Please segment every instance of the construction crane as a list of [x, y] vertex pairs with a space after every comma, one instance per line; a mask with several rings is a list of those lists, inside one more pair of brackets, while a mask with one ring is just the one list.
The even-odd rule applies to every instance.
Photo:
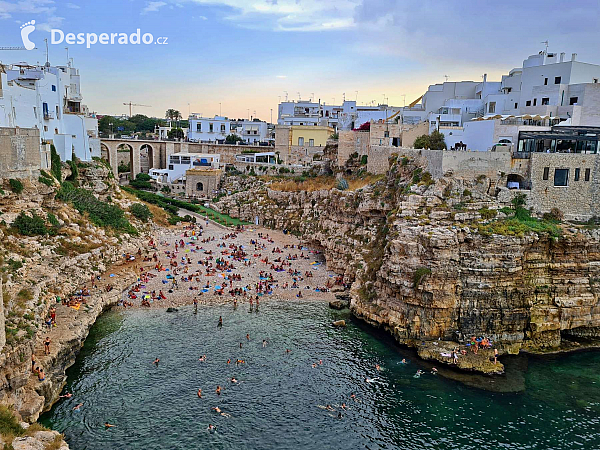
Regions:
[[0, 47], [0, 51], [9, 50], [28, 50], [24, 47]]
[[131, 102], [126, 103], [122, 103], [124, 104], [122, 105], [129, 106], [129, 117], [132, 117], [132, 108], [133, 106], [146, 107], [152, 107], [148, 105], [136, 104], [135, 104], [130, 101]]

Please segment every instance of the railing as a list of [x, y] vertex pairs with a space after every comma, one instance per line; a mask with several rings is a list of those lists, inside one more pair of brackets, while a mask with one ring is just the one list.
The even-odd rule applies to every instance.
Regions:
[[513, 152], [512, 154], [512, 158], [515, 159], [530, 159], [531, 157], [531, 153], [529, 152]]

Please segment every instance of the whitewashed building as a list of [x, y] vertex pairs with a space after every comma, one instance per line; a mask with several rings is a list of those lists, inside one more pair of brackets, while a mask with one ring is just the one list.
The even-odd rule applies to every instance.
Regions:
[[219, 169], [220, 163], [220, 154], [186, 153], [174, 153], [169, 156], [168, 164], [166, 169], [150, 169], [149, 175], [160, 184], [173, 184], [180, 181], [185, 185], [185, 175], [187, 170], [192, 169]]
[[268, 125], [266, 122], [256, 119], [251, 120], [240, 120], [231, 122], [231, 128], [234, 133], [240, 137], [248, 144], [257, 144], [261, 142], [266, 142], [269, 140], [268, 131]]
[[402, 108], [390, 106], [382, 104], [374, 106], [366, 105], [357, 105], [357, 101], [344, 101], [342, 105], [328, 105], [319, 100], [318, 102], [306, 101], [290, 101], [280, 103], [278, 107], [278, 125], [295, 126], [323, 126], [333, 128], [336, 133], [339, 130], [347, 130], [355, 128], [366, 122], [384, 120], [393, 118], [401, 112]]
[[[63, 161], [71, 160], [74, 156], [84, 161], [90, 161], [94, 156], [100, 157], [100, 144], [97, 119], [82, 103], [79, 71], [70, 65], [66, 66], [38, 66], [23, 64], [0, 66], [0, 127], [36, 128], [40, 130], [41, 143], [52, 143]], [[45, 156], [42, 160], [42, 166], [47, 166]]]
[[189, 117], [189, 124], [187, 136], [188, 140], [192, 142], [206, 142], [208, 143], [223, 140], [231, 133], [231, 121], [226, 117], [214, 115], [216, 116], [213, 118], [205, 118], [197, 114], [191, 114]]

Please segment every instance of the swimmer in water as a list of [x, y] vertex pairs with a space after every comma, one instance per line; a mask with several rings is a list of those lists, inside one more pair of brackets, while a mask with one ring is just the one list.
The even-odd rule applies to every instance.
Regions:
[[227, 362], [227, 364], [230, 364], [231, 363], [231, 359], [228, 359]]
[[377, 371], [380, 371], [381, 369], [380, 365], [378, 364], [377, 363], [375, 367]]
[[216, 431], [216, 427], [214, 425], [210, 424], [209, 425], [207, 429], [208, 431], [212, 433]]
[[250, 338], [249, 333], [248, 335], [247, 333], [246, 338], [249, 342]]
[[329, 411], [333, 411], [335, 410], [332, 406], [328, 404], [326, 407], [327, 410]]
[[433, 367], [431, 371], [432, 374], [435, 375], [438, 373], [438, 369], [434, 367]]
[[83, 407], [83, 403], [79, 403], [78, 405], [73, 408], [73, 410], [79, 411], [81, 407], [82, 405]]
[[317, 367], [316, 363], [313, 363], [312, 366], [312, 368], [316, 368]]
[[216, 390], [216, 394], [219, 395], [221, 394], [221, 387], [219, 386], [217, 386]]
[[401, 362], [401, 364], [406, 364], [407, 362], [405, 361], [407, 360], [403, 358]]
[[238, 380], [234, 377], [232, 377], [231, 380], [232, 383], [238, 383]]
[[263, 338], [262, 345], [264, 349], [267, 345], [267, 341], [264, 339]]
[[110, 422], [105, 422], [104, 426], [106, 427], [104, 428], [109, 428], [117, 426], [109, 423]]
[[342, 403], [341, 406], [342, 409], [345, 410], [346, 410], [347, 407], [345, 403]]
[[202, 390], [200, 389], [199, 388], [197, 394], [199, 398], [202, 398]]
[[206, 360], [206, 355], [204, 355], [198, 359], [200, 360], [198, 361], [205, 362]]
[[71, 393], [67, 393], [63, 395], [58, 396], [60, 397], [58, 398], [71, 398], [73, 394]]
[[356, 399], [356, 395], [353, 393], [352, 392], [350, 398], [352, 399]]
[[160, 361], [159, 357], [158, 359], [157, 357], [153, 362], [157, 367]]
[[217, 327], [220, 328], [223, 326], [223, 320], [221, 315], [219, 318], [219, 319]]

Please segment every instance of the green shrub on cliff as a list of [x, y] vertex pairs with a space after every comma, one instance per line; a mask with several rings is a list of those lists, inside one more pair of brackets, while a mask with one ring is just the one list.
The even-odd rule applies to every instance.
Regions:
[[20, 180], [14, 179], [9, 179], [9, 184], [11, 188], [12, 191], [17, 194], [21, 194], [24, 188], [22, 183]]
[[129, 222], [125, 216], [124, 211], [117, 206], [99, 200], [88, 190], [81, 188], [77, 188], [71, 183], [66, 180], [56, 194], [56, 199], [72, 204], [81, 214], [87, 213], [92, 223], [101, 227], [108, 227], [131, 234], [137, 234], [136, 230]]
[[129, 210], [131, 214], [139, 220], [143, 222], [147, 222], [153, 216], [149, 209], [146, 205], [139, 203], [135, 203], [130, 206]]
[[18, 231], [20, 235], [31, 236], [45, 235], [49, 234], [49, 230], [46, 226], [44, 219], [33, 212], [31, 217], [27, 215], [22, 211], [12, 224], [12, 227]]
[[432, 273], [431, 269], [430, 269], [426, 267], [420, 267], [418, 268], [417, 268], [413, 276], [413, 287], [416, 288], [420, 285], [424, 278]]
[[494, 234], [509, 236], [522, 237], [529, 233], [535, 233], [549, 236], [553, 238], [559, 238], [562, 233], [560, 227], [553, 222], [546, 220], [542, 220], [532, 217], [530, 212], [526, 209], [518, 206], [513, 216], [508, 218], [494, 221], [487, 224], [478, 224], [479, 233], [485, 236], [490, 236]]
[[54, 177], [60, 182], [62, 182], [62, 165], [60, 157], [57, 152], [53, 144], [51, 146], [51, 171]]
[[4, 405], [0, 405], [0, 434], [4, 436], [8, 435], [11, 436], [19, 436], [24, 434], [25, 430], [19, 423], [13, 412], [9, 407]]

